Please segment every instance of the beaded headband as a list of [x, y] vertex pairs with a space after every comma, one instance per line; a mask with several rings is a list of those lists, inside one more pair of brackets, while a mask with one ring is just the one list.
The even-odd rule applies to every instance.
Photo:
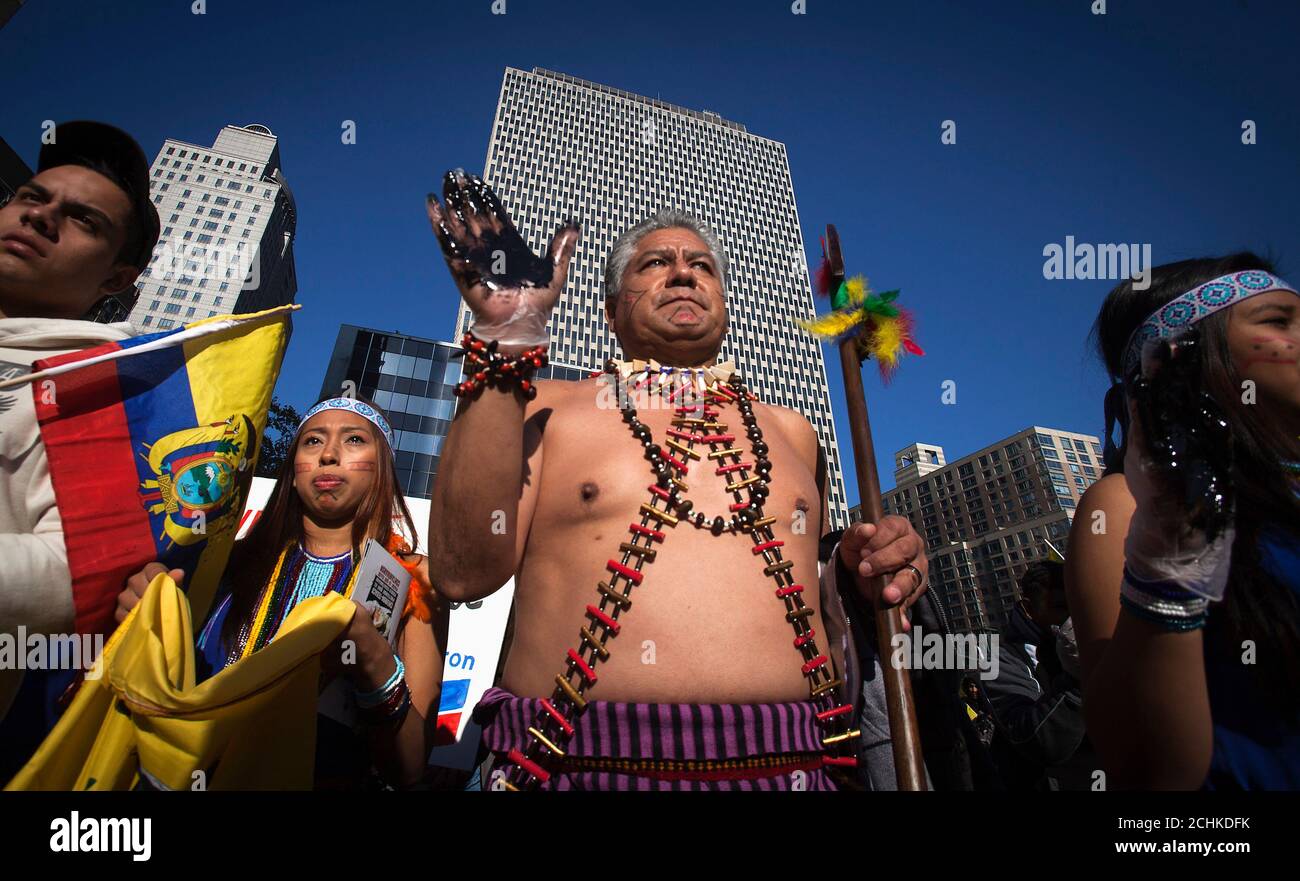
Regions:
[[338, 397], [325, 400], [312, 407], [303, 418], [299, 426], [299, 432], [307, 421], [320, 412], [327, 410], [343, 410], [355, 413], [373, 424], [382, 432], [394, 454], [396, 451], [393, 433], [387, 420], [373, 407], [358, 399], [343, 397]]
[[1186, 331], [1192, 325], [1208, 316], [1256, 295], [1278, 290], [1300, 294], [1294, 287], [1270, 273], [1260, 270], [1250, 270], [1225, 275], [1198, 286], [1180, 295], [1154, 312], [1133, 332], [1125, 349], [1124, 372], [1126, 377], [1132, 377], [1140, 367], [1142, 349], [1149, 340], [1176, 336]]

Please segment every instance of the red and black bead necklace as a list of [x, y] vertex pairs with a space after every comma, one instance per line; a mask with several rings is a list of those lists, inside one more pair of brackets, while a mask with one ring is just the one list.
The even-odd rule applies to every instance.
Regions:
[[[622, 558], [608, 560], [609, 580], [599, 582], [600, 603], [586, 606], [588, 620], [580, 627], [578, 647], [568, 649], [565, 670], [555, 676], [556, 688], [529, 729], [524, 749], [510, 749], [506, 760], [511, 764], [501, 782], [507, 790], [534, 788], [549, 781], [548, 759], [562, 759], [576, 721], [587, 705], [586, 691], [597, 682], [596, 665], [609, 658], [608, 640], [620, 632], [619, 616], [632, 606], [630, 594], [643, 581], [642, 567], [655, 559], [654, 541], [664, 542], [663, 526], [672, 527], [684, 520], [717, 536], [727, 531], [749, 533], [754, 543], [753, 554], [764, 559], [763, 573], [777, 582], [776, 597], [784, 603], [786, 618], [794, 629], [794, 647], [800, 654], [822, 732], [823, 764], [833, 771], [857, 766], [855, 740], [860, 732], [852, 729], [852, 705], [843, 699], [843, 681], [835, 676], [828, 656], [819, 651], [811, 621], [815, 611], [802, 601], [803, 586], [792, 579], [793, 560], [782, 560], [781, 542], [770, 529], [776, 518], [764, 513], [772, 468], [768, 448], [753, 412], [753, 397], [737, 374], [708, 388], [703, 402], [693, 402], [690, 395], [676, 407], [666, 445], [676, 456], [654, 442], [649, 428], [637, 418], [636, 410], [619, 394], [623, 420], [644, 449], [656, 480], [648, 488], [652, 497], [639, 508], [640, 522], [629, 524], [630, 540], [619, 545]], [[719, 461], [714, 473], [729, 478], [725, 489], [736, 497], [726, 518], [694, 510], [683, 481], [693, 460], [704, 461], [694, 447], [698, 443], [710, 446], [706, 459]], [[734, 403], [745, 426], [754, 461], [746, 462], [722, 422], [719, 407]], [[617, 387], [620, 377], [618, 362], [609, 361], [605, 370]]]

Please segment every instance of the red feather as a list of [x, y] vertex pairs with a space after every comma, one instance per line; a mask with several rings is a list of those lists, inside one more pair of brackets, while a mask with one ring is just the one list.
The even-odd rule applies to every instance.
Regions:
[[825, 297], [830, 295], [831, 278], [830, 266], [824, 256], [814, 275], [814, 286], [816, 293], [821, 296]]

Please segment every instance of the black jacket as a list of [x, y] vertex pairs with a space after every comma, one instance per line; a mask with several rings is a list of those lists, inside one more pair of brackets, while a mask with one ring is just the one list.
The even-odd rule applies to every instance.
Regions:
[[[1080, 681], [1062, 669], [1057, 657], [1054, 634], [1041, 630], [1017, 605], [1001, 633], [999, 652], [999, 668], [996, 678], [981, 684], [992, 704], [997, 730], [993, 745], [993, 754], [1008, 790], [1060, 789], [1059, 775], [1069, 776], [1071, 788], [1081, 783], [1068, 767], [1057, 772], [1053, 770], [1070, 764], [1086, 740]], [[1034, 657], [1026, 647], [1034, 647]]]
[[[992, 791], [1002, 789], [993, 759], [982, 743], [960, 696], [960, 682], [970, 671], [912, 669], [910, 675], [923, 757], [929, 787], [934, 791], [957, 790]], [[858, 691], [860, 739], [859, 766], [861, 783], [870, 790], [891, 790], [896, 788], [883, 686], [881, 682], [881, 656], [878, 650], [873, 609], [854, 590], [852, 576], [839, 560], [838, 549], [834, 555], [837, 585], [848, 617], [862, 685]], [[928, 590], [911, 608], [911, 623], [929, 633], [947, 634], [952, 631], [936, 595]], [[888, 663], [889, 653], [885, 652], [884, 663]]]

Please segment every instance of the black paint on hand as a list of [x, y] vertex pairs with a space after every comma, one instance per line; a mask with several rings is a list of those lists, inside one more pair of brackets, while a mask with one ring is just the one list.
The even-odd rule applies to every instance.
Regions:
[[555, 266], [549, 256], [536, 257], [523, 240], [497, 196], [486, 183], [476, 176], [456, 168], [445, 175], [443, 188], [444, 218], [437, 226], [438, 238], [452, 271], [468, 286], [480, 281], [490, 290], [509, 290], [527, 287], [542, 288], [549, 286], [554, 276]]

